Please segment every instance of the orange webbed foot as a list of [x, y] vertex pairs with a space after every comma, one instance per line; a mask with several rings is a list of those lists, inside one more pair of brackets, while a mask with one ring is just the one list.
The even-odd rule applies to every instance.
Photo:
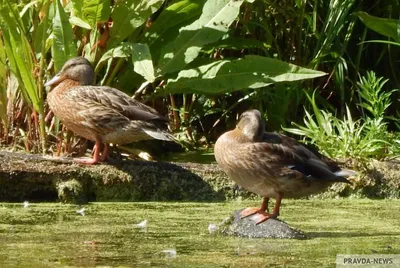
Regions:
[[[74, 161], [79, 164], [92, 165], [97, 163], [101, 160], [99, 152], [100, 151], [101, 141], [97, 140], [93, 150], [93, 157], [91, 158], [74, 158]], [[108, 146], [105, 146], [105, 150], [104, 151], [106, 157], [108, 154]]]
[[267, 220], [272, 218], [276, 218], [278, 215], [273, 213], [273, 214], [268, 213], [263, 210], [264, 209], [252, 207], [251, 208], [247, 208], [241, 211], [240, 214], [240, 215], [242, 219], [247, 217], [252, 216], [252, 221], [253, 219], [256, 223], [256, 225], [266, 221]]
[[92, 165], [98, 163], [99, 161], [98, 159], [83, 157], [85, 158], [74, 158], [73, 161], [79, 164], [90, 165]]

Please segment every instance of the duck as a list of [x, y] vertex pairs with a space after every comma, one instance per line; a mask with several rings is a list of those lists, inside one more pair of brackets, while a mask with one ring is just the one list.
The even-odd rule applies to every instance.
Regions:
[[[258, 224], [279, 216], [282, 198], [300, 198], [323, 191], [335, 183], [351, 183], [347, 178], [356, 175], [355, 171], [340, 168], [337, 162], [323, 155], [316, 150], [303, 144], [288, 136], [274, 132], [265, 132], [265, 123], [259, 110], [252, 109], [242, 113], [235, 128], [223, 134], [217, 139], [214, 149], [215, 158], [220, 168], [238, 185], [246, 190], [257, 194], [263, 198], [261, 206], [246, 208], [240, 211], [241, 218], [251, 217]], [[275, 199], [275, 203], [272, 213], [269, 212], [268, 204], [271, 197]]]
[[[93, 67], [89, 61], [83, 57], [75, 57], [65, 62], [61, 70], [50, 80], [44, 85], [50, 88], [47, 98], [47, 102], [50, 109], [61, 121], [65, 127], [80, 136], [95, 142], [92, 158], [78, 158], [74, 160], [80, 164], [85, 164], [92, 165], [106, 160], [109, 155], [109, 144], [116, 144], [120, 145], [143, 140], [155, 139], [169, 141], [173, 140], [173, 135], [167, 130], [168, 122], [166, 118], [158, 113], [155, 109], [135, 100], [126, 94], [119, 90], [108, 86], [97, 86], [93, 85], [95, 74]], [[103, 146], [103, 152], [99, 153]]]

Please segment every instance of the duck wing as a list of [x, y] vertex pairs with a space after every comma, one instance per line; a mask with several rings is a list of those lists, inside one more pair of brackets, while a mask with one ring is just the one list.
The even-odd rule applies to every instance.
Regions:
[[78, 114], [76, 120], [79, 120], [81, 124], [91, 129], [99, 135], [105, 135], [120, 129], [125, 129], [133, 124], [149, 135], [156, 139], [171, 140], [171, 135], [164, 130], [167, 128], [167, 120], [156, 112], [153, 108], [147, 106], [131, 98], [127, 95], [114, 88], [101, 86], [79, 86], [71, 89], [63, 95], [64, 101], [71, 105], [71, 110], [76, 110]]
[[131, 120], [136, 120], [147, 121], [156, 120], [167, 121], [165, 117], [161, 116], [156, 110], [129, 97], [129, 96], [122, 92], [114, 88], [105, 86], [80, 86], [72, 89], [67, 93], [75, 96], [75, 98], [83, 99], [87, 101], [91, 101], [95, 104], [102, 107], [111, 109], [114, 111], [123, 115]]
[[294, 139], [278, 133], [265, 133], [262, 139], [262, 141], [248, 145], [253, 154], [261, 156], [259, 157], [254, 157], [259, 159], [263, 166], [270, 166], [275, 171], [277, 176], [281, 176], [310, 178], [340, 182], [349, 182], [343, 177], [354, 175], [354, 172], [350, 171], [347, 173], [343, 170], [332, 160], [323, 156], [316, 151], [316, 153]]

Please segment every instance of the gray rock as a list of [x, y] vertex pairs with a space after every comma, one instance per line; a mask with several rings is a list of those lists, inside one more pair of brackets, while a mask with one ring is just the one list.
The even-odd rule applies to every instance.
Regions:
[[283, 221], [276, 219], [270, 219], [260, 224], [256, 225], [256, 221], [254, 219], [255, 216], [251, 216], [243, 219], [240, 217], [239, 210], [233, 212], [233, 214], [221, 223], [220, 228], [222, 234], [234, 236], [254, 238], [276, 238], [299, 239], [304, 239], [308, 238], [302, 231], [296, 230]]

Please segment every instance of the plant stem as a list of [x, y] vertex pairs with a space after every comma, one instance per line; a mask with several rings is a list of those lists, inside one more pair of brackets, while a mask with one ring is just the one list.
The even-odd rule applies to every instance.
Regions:
[[117, 64], [116, 65], [113, 69], [113, 70], [111, 74], [106, 80], [104, 84], [104, 85], [109, 86], [114, 79], [117, 74], [120, 70], [120, 69], [125, 61], [125, 59], [123, 58], [118, 58]]
[[46, 33], [48, 22], [48, 16], [50, 4], [49, 0], [44, 3], [45, 14], [46, 15], [43, 20], [43, 33], [41, 43], [41, 53], [39, 73], [38, 82], [38, 86], [39, 112], [38, 110], [39, 116], [39, 126], [41, 141], [42, 153], [45, 154], [47, 148], [46, 143], [45, 117], [44, 110], [44, 86], [43, 82], [45, 66], [46, 45], [46, 41], [47, 37]]

